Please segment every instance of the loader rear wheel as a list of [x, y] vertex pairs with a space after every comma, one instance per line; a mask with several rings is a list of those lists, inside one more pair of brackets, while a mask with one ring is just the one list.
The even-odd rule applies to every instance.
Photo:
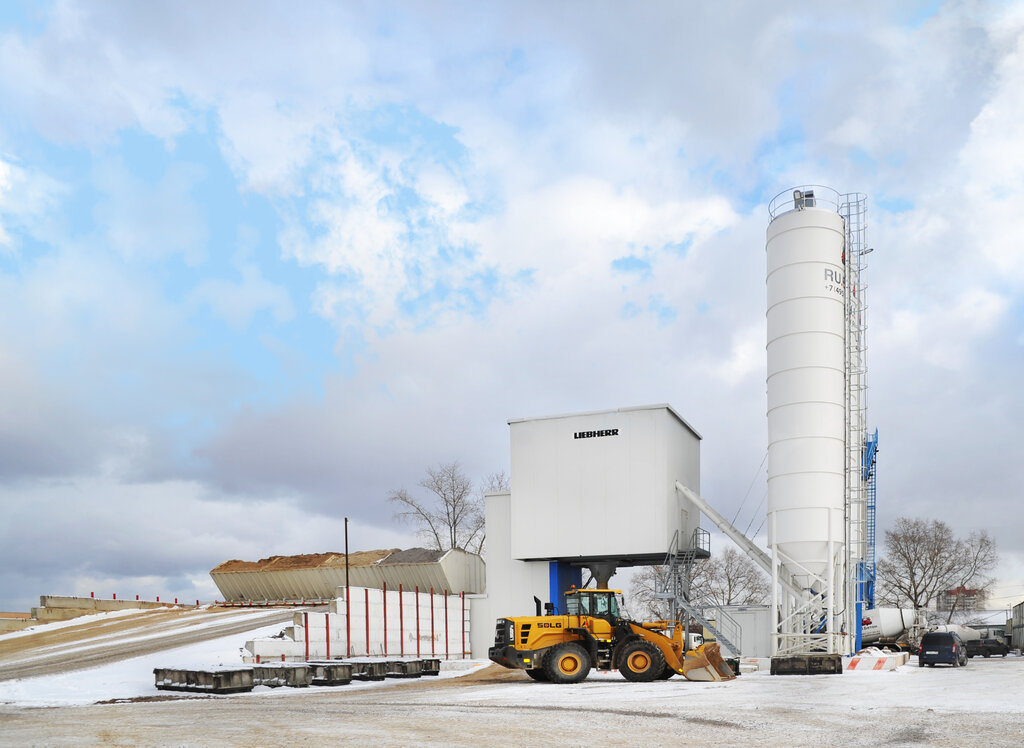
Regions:
[[591, 668], [590, 656], [582, 646], [573, 642], [566, 642], [553, 647], [544, 658], [543, 668], [548, 680], [554, 683], [567, 684], [580, 682], [586, 678]]
[[540, 682], [547, 682], [549, 679], [547, 675], [543, 669], [538, 668], [536, 669], [525, 670], [526, 673], [532, 680]]
[[660, 650], [652, 643], [645, 640], [639, 640], [626, 646], [623, 650], [620, 657], [620, 671], [624, 678], [633, 682], [650, 682], [659, 678], [666, 668], [664, 656]]

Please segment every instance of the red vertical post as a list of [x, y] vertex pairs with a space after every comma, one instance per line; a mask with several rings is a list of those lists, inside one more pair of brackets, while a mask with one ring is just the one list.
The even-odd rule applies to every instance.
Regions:
[[369, 592], [368, 588], [364, 588], [365, 598], [365, 628], [366, 636], [365, 640], [366, 646], [366, 653], [368, 657], [370, 653], [370, 649], [369, 645], [370, 641], [370, 623], [369, 600]]
[[466, 654], [465, 637], [465, 593], [460, 591], [461, 611], [461, 622], [462, 630], [461, 634], [462, 642], [462, 653], [461, 658], [465, 659]]
[[309, 661], [309, 637], [308, 616], [308, 612], [304, 612], [303, 614], [305, 649], [305, 661]]
[[399, 596], [400, 640], [400, 656], [404, 657], [404, 609], [403, 586], [400, 582], [399, 587]]
[[445, 658], [446, 660], [450, 658], [449, 647], [449, 628], [448, 605], [448, 591], [445, 590], [444, 604], [445, 620]]
[[200, 604], [200, 603], [199, 599], [196, 599], [195, 607], [196, 606], [198, 608]]
[[[117, 599], [116, 593], [113, 593], [113, 595], [112, 599], [115, 600]], [[159, 599], [158, 597], [157, 599]]]
[[256, 664], [260, 664], [261, 660], [261, 657], [258, 653], [255, 658]]
[[330, 635], [329, 612], [325, 612], [325, 622], [326, 644], [326, 657], [329, 661], [331, 657], [330, 650]]
[[[158, 596], [157, 595], [155, 599], [157, 603], [158, 602], [160, 601], [160, 597]], [[115, 594], [114, 599], [116, 599], [116, 595]]]
[[386, 582], [382, 583], [383, 593], [383, 626], [384, 632], [383, 653], [386, 658], [387, 655], [387, 635], [388, 631], [387, 624], [387, 589]]
[[348, 540], [348, 529], [349, 519], [345, 516], [345, 533], [344, 537], [345, 543], [345, 589], [346, 611], [346, 642], [347, 656], [351, 658], [351, 621], [350, 588], [349, 561], [350, 554]]
[[94, 592], [90, 592], [90, 597], [93, 598], [94, 598]]
[[174, 599], [174, 604], [177, 605], [178, 603], [178, 599], [176, 596]]
[[434, 590], [431, 586], [430, 591], [430, 602], [431, 624], [431, 656], [435, 657], [435, 635], [434, 612]]
[[138, 593], [135, 597], [136, 601], [139, 601], [139, 596]]
[[418, 600], [419, 593], [418, 584], [415, 588], [416, 621], [416, 655], [418, 659], [420, 656], [420, 617], [419, 598]]
[[281, 661], [284, 662], [286, 661], [286, 657], [285, 654], [282, 653], [281, 657]]

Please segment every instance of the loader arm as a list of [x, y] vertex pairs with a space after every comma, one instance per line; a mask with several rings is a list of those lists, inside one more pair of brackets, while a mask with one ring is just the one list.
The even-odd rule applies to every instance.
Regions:
[[682, 638], [681, 627], [676, 625], [674, 636], [670, 638], [662, 633], [633, 622], [626, 622], [632, 634], [654, 644], [661, 652], [665, 659], [666, 666], [692, 681], [728, 681], [736, 677], [732, 669], [722, 658], [719, 646], [716, 642], [704, 643], [695, 650], [686, 650]]

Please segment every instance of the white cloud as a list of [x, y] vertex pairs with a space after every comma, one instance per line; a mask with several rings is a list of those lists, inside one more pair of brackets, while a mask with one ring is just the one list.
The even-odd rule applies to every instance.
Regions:
[[301, 171], [313, 156], [313, 137], [325, 114], [290, 109], [286, 102], [279, 101], [273, 93], [244, 90], [226, 95], [217, 108], [219, 123], [223, 133], [222, 145], [229, 161], [247, 189], [264, 194], [276, 195], [302, 192]]
[[240, 331], [248, 327], [254, 315], [261, 310], [268, 310], [278, 323], [292, 319], [295, 313], [288, 291], [283, 287], [266, 280], [254, 264], [244, 263], [239, 267], [241, 278], [238, 282], [221, 279], [206, 279], [201, 281], [190, 294], [190, 303], [208, 307], [216, 317], [223, 319], [233, 328]]
[[106, 163], [96, 173], [96, 186], [106, 194], [96, 209], [96, 218], [104, 230], [111, 247], [128, 260], [155, 260], [179, 253], [190, 266], [206, 259], [208, 234], [204, 215], [191, 193], [203, 177], [202, 167], [186, 164], [172, 164], [161, 178], [151, 185], [134, 177], [123, 164]]
[[45, 238], [52, 234], [52, 229], [46, 226], [65, 192], [63, 185], [43, 173], [29, 170], [0, 157], [0, 251], [12, 251], [17, 244], [16, 238], [10, 232], [14, 230], [23, 230], [36, 237]]
[[708, 367], [711, 375], [719, 377], [730, 385], [735, 385], [752, 374], [762, 372], [764, 367], [765, 329], [763, 325], [755, 325], [736, 331], [732, 337], [729, 356], [726, 360], [714, 364]]
[[595, 275], [608, 276], [612, 260], [645, 249], [660, 250], [669, 245], [702, 239], [734, 223], [735, 216], [726, 199], [716, 196], [700, 199], [686, 199], [647, 197], [630, 188], [618, 188], [609, 181], [575, 176], [508, 196], [506, 209], [498, 216], [466, 231], [489, 255], [509, 269], [538, 268], [557, 277], [570, 273], [589, 278]]
[[921, 309], [900, 309], [893, 314], [889, 325], [879, 330], [876, 339], [889, 355], [916, 356], [934, 366], [949, 370], [963, 370], [970, 362], [973, 349], [981, 341], [988, 337], [1009, 309], [1009, 301], [1004, 297], [981, 288], [969, 288], [963, 290], [958, 297]]
[[976, 236], [977, 245], [981, 252], [997, 269], [1019, 287], [1024, 280], [1024, 248], [1021, 244], [1021, 205], [1024, 201], [1024, 140], [1020, 136], [1020, 124], [1024, 119], [1024, 98], [1020, 95], [1024, 87], [1024, 15], [1015, 21], [1008, 19], [1005, 26], [996, 29], [995, 33], [1005, 38], [1005, 51], [997, 68], [995, 87], [984, 106], [971, 123], [970, 137], [959, 155], [960, 167], [965, 176], [963, 188], [966, 199], [959, 216]]

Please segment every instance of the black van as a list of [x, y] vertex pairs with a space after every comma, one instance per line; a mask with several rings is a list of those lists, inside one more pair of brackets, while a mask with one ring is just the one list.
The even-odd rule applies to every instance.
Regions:
[[954, 632], [929, 632], [922, 637], [920, 649], [918, 655], [920, 668], [926, 665], [933, 666], [937, 664], [949, 664], [955, 667], [967, 665], [968, 660], [967, 649], [959, 635]]

